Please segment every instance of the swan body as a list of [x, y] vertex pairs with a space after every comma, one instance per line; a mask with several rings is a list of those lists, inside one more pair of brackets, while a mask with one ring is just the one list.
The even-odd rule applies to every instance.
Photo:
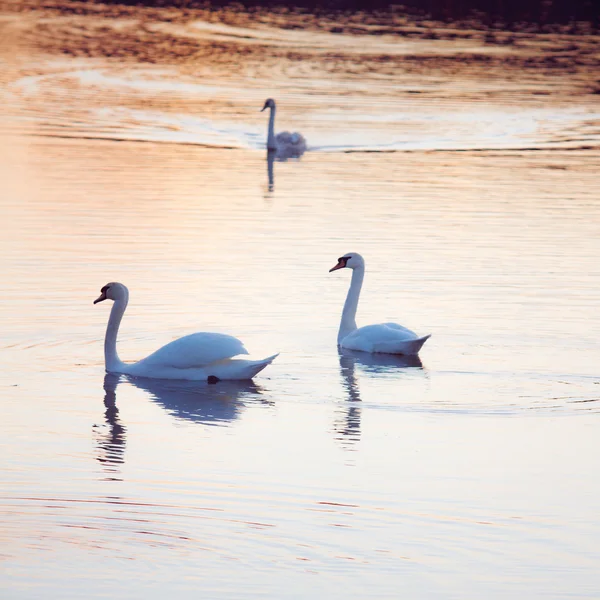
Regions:
[[191, 334], [172, 341], [145, 358], [135, 363], [123, 363], [117, 354], [116, 343], [119, 326], [128, 303], [129, 293], [127, 287], [120, 283], [112, 282], [102, 287], [100, 297], [93, 302], [96, 304], [110, 298], [114, 302], [107, 327], [104, 348], [106, 373], [117, 373], [140, 377], [186, 380], [206, 380], [213, 378], [228, 380], [243, 380], [250, 379], [272, 362], [277, 354], [261, 360], [252, 360], [241, 357], [249, 353], [238, 338], [225, 334], [204, 332]]
[[359, 253], [348, 253], [338, 259], [338, 263], [329, 272], [344, 268], [350, 268], [353, 272], [350, 286], [344, 306], [337, 340], [338, 346], [345, 349], [373, 353], [399, 354], [408, 356], [417, 355], [423, 345], [430, 335], [420, 337], [410, 329], [395, 323], [388, 323], [369, 325], [358, 328], [355, 319], [357, 309], [365, 271], [365, 261]]
[[270, 109], [270, 114], [267, 138], [267, 149], [270, 151], [276, 151], [278, 158], [291, 158], [301, 156], [306, 150], [306, 141], [302, 135], [296, 132], [292, 133], [285, 131], [275, 135], [274, 130], [274, 125], [276, 110], [276, 102], [272, 99], [267, 99], [261, 111], [261, 112], [268, 108]]
[[418, 337], [416, 333], [405, 327], [392, 323], [385, 323], [360, 327], [341, 340], [340, 346], [345, 349], [373, 353], [380, 353], [410, 355], [416, 355], [430, 336]]

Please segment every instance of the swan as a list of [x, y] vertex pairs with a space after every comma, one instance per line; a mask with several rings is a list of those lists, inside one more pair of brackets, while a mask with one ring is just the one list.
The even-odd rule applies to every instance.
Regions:
[[343, 310], [337, 340], [338, 346], [345, 349], [373, 353], [380, 353], [410, 355], [416, 355], [430, 335], [419, 337], [412, 331], [395, 323], [387, 323], [365, 326], [357, 329], [355, 318], [365, 271], [365, 261], [360, 254], [352, 252], [346, 254], [338, 259], [338, 263], [328, 272], [332, 272], [344, 268], [350, 268], [353, 272], [350, 286]]
[[278, 354], [259, 360], [243, 359], [239, 355], [249, 354], [242, 342], [235, 337], [223, 334], [203, 332], [191, 334], [172, 341], [137, 363], [123, 363], [117, 354], [116, 345], [119, 326], [128, 303], [129, 295], [128, 287], [120, 283], [111, 282], [101, 288], [101, 295], [95, 300], [94, 304], [110, 299], [114, 302], [108, 322], [104, 343], [105, 365], [106, 372], [161, 379], [198, 380], [206, 380], [213, 383], [219, 380], [246, 380], [250, 379], [272, 362]]
[[261, 112], [270, 107], [270, 115], [268, 128], [267, 145], [267, 150], [276, 151], [278, 158], [289, 158], [302, 156], [306, 149], [306, 142], [304, 138], [301, 134], [296, 132], [292, 133], [285, 131], [275, 135], [274, 130], [274, 125], [276, 110], [276, 104], [274, 100], [270, 98], [265, 101]]

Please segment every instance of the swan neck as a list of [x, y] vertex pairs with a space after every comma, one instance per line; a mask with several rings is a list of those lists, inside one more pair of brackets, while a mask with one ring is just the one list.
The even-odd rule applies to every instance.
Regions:
[[358, 267], [353, 270], [351, 282], [343, 309], [340, 326], [338, 334], [338, 345], [348, 335], [358, 328], [355, 320], [359, 299], [364, 277], [364, 267]]
[[117, 353], [116, 344], [119, 327], [124, 313], [128, 303], [128, 298], [116, 300], [111, 310], [106, 332], [104, 345], [105, 363], [105, 368], [107, 372], [118, 372], [124, 364], [119, 358]]
[[276, 107], [274, 106], [270, 108], [270, 114], [268, 127], [267, 148], [270, 150], [276, 149], [275, 137], [274, 128], [274, 124], [276, 111]]

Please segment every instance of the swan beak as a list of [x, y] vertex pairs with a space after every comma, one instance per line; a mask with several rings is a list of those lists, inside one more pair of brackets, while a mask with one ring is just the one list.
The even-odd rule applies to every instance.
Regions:
[[103, 293], [93, 302], [94, 305], [107, 299], [105, 292], [101, 292]]
[[345, 261], [344, 261], [340, 259], [338, 263], [333, 267], [328, 271], [331, 272], [332, 272], [345, 267]]
[[263, 107], [260, 111], [261, 112], [263, 112], [267, 107], [266, 105], [264, 106]]

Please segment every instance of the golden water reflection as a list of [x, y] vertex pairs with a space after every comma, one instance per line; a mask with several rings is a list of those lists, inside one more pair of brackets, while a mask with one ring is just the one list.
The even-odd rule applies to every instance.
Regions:
[[[283, 18], [298, 26], [297, 15], [270, 17], [262, 25], [234, 15], [230, 23], [201, 21], [198, 14], [144, 12], [144, 25], [131, 15], [146, 8], [91, 6], [60, 16], [52, 6], [9, 19], [19, 30], [19, 52], [1, 64], [0, 241], [3, 280], [0, 390], [3, 404], [1, 532], [7, 582], [19, 595], [43, 588], [46, 598], [83, 597], [92, 590], [108, 597], [178, 595], [281, 597], [282, 590], [309, 596], [317, 579], [322, 595], [362, 598], [411, 590], [415, 596], [572, 595], [595, 597], [598, 587], [597, 455], [600, 271], [598, 168], [600, 157], [595, 61], [598, 41], [584, 35], [570, 50], [563, 35], [517, 36], [513, 43], [483, 43], [483, 31], [431, 39], [423, 24], [402, 35], [372, 35], [358, 22], [356, 36], [303, 27], [282, 29], [273, 25]], [[282, 355], [250, 385], [188, 387], [169, 382], [104, 379], [102, 344], [107, 315], [89, 303], [100, 286], [111, 279], [125, 282], [132, 296], [118, 342], [122, 358], [133, 360], [180, 335], [200, 330], [217, 330], [241, 337], [253, 353], [280, 349]], [[359, 324], [390, 320], [434, 334], [422, 351], [423, 364], [378, 364], [383, 357], [337, 355], [336, 333], [348, 282], [327, 277], [331, 260], [352, 248], [367, 258], [367, 274], [358, 314]], [[304, 132], [311, 146], [298, 162], [265, 158], [265, 124], [255, 108], [271, 94], [285, 109], [285, 126]]]

